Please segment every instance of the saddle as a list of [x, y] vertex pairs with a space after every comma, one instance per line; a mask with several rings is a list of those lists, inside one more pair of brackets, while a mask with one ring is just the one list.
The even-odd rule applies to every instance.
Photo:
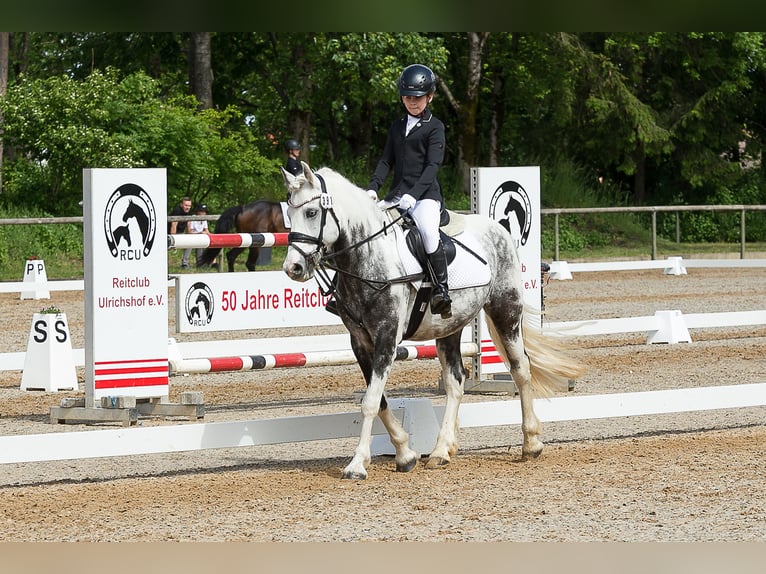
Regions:
[[[456, 256], [456, 247], [452, 237], [462, 231], [464, 227], [462, 219], [462, 215], [448, 210], [443, 210], [441, 216], [439, 235], [447, 260], [448, 265], [453, 262]], [[401, 221], [404, 230], [407, 247], [419, 263], [425, 270], [427, 263], [427, 258], [420, 233], [411, 218], [405, 217]]]

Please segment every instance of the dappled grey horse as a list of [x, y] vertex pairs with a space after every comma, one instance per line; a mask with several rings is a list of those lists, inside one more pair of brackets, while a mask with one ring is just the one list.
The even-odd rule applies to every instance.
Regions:
[[544, 337], [539, 325], [529, 325], [524, 303], [520, 263], [511, 234], [488, 216], [451, 214], [453, 227], [461, 230], [455, 236], [457, 249], [475, 268], [454, 281], [451, 273], [452, 317], [432, 315], [426, 304], [421, 318], [415, 313], [418, 288], [427, 277], [412, 268], [401, 227], [390, 210], [382, 211], [366, 192], [338, 173], [326, 167], [314, 172], [303, 162], [303, 173], [296, 176], [282, 170], [289, 195], [288, 210], [292, 230], [283, 268], [290, 278], [299, 281], [327, 277], [328, 268], [336, 273], [334, 293], [342, 321], [350, 333], [351, 345], [367, 385], [361, 408], [363, 417], [359, 443], [349, 464], [343, 470], [343, 478], [360, 479], [367, 478], [374, 418], [378, 415], [389, 434], [395, 450], [396, 469], [405, 473], [415, 468], [419, 455], [410, 448], [408, 434], [389, 408], [383, 390], [394, 363], [397, 345], [403, 340], [435, 340], [446, 394], [446, 407], [436, 443], [426, 463], [427, 469], [446, 465], [457, 452], [458, 414], [466, 374], [461, 353], [461, 330], [483, 310], [490, 334], [518, 389], [522, 411], [523, 459], [537, 457], [544, 447], [538, 436], [542, 429], [533, 409], [533, 392], [547, 397], [556, 389], [566, 390], [569, 380], [580, 376], [581, 368], [557, 349], [554, 338]]

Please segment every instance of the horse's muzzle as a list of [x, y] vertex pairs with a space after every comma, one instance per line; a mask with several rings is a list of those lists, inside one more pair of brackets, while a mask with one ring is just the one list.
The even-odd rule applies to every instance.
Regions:
[[304, 257], [292, 249], [288, 249], [288, 254], [283, 264], [283, 271], [293, 280], [302, 282], [311, 279], [313, 276], [313, 268]]

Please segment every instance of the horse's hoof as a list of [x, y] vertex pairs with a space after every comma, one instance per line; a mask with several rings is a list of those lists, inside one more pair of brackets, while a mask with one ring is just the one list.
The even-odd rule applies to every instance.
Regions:
[[522, 452], [522, 461], [528, 461], [537, 459], [542, 453], [542, 449], [540, 449], [540, 450], [528, 452]]
[[416, 467], [417, 463], [417, 458], [413, 457], [413, 458], [407, 461], [403, 464], [397, 463], [396, 466], [396, 472], [411, 472]]
[[426, 464], [426, 469], [433, 469], [442, 468], [450, 464], [450, 460], [442, 457], [430, 457]]
[[363, 480], [367, 479], [367, 474], [365, 473], [354, 471], [344, 471], [342, 475], [342, 479], [359, 480]]

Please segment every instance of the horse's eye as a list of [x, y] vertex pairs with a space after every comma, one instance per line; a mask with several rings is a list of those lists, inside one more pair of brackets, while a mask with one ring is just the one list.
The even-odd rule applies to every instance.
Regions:
[[314, 208], [307, 208], [305, 214], [308, 219], [310, 219], [316, 217], [318, 213], [318, 209]]

